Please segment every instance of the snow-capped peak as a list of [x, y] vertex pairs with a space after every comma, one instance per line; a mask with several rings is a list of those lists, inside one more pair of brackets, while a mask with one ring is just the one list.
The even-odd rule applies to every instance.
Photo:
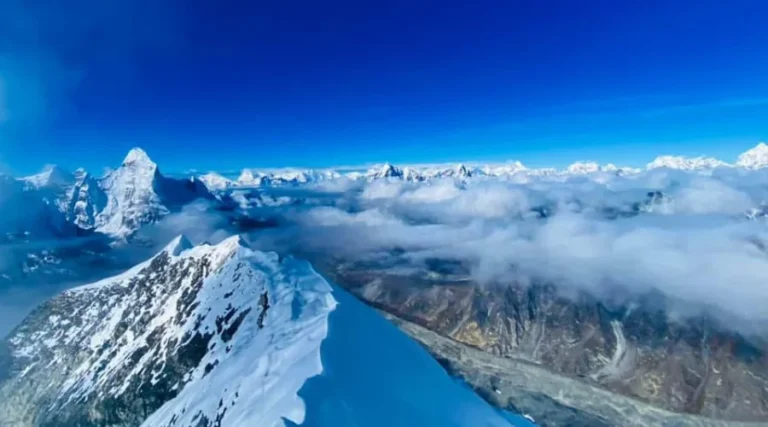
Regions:
[[234, 185], [232, 181], [219, 174], [215, 172], [210, 172], [206, 174], [199, 177], [199, 180], [210, 190], [224, 190]]
[[256, 178], [251, 170], [247, 169], [243, 169], [241, 173], [237, 179], [238, 184], [248, 185], [253, 184]]
[[162, 252], [167, 253], [172, 256], [179, 256], [185, 251], [194, 247], [194, 245], [189, 241], [187, 237], [183, 235], [179, 235], [166, 245]]
[[66, 187], [74, 183], [75, 177], [71, 173], [56, 165], [46, 165], [40, 173], [30, 176], [21, 179], [29, 186], [34, 188], [51, 187]]
[[377, 179], [381, 178], [402, 177], [402, 170], [387, 162], [381, 166], [370, 169], [366, 175], [370, 178]]
[[157, 166], [150, 158], [146, 152], [142, 148], [135, 147], [129, 151], [122, 163], [122, 166], [134, 166], [151, 167], [156, 168]]
[[729, 164], [713, 157], [704, 157], [706, 156], [692, 157], [664, 155], [658, 157], [651, 162], [647, 164], [646, 169], [665, 168], [683, 170], [700, 170], [713, 169], [719, 167], [726, 167], [730, 166]]
[[525, 172], [530, 170], [519, 161], [512, 161], [507, 163], [499, 165], [488, 165], [484, 166], [480, 169], [485, 175], [494, 176], [498, 176], [513, 175], [520, 172]]
[[286, 168], [270, 169], [258, 170], [244, 169], [234, 184], [245, 186], [251, 186], [272, 185], [276, 186], [283, 185], [295, 185], [311, 183], [339, 178], [343, 175], [334, 170], [328, 169], [308, 169]]
[[418, 182], [419, 181], [423, 178], [420, 173], [416, 170], [410, 167], [404, 167], [402, 171], [402, 178], [406, 181]]
[[470, 174], [468, 170], [464, 164], [458, 164], [455, 169], [455, 171], [456, 175], [461, 176], [469, 176]]
[[141, 225], [154, 222], [176, 209], [197, 198], [209, 198], [210, 194], [205, 186], [195, 179], [189, 180], [180, 180], [164, 177], [156, 165], [142, 149], [134, 148], [128, 154], [120, 167], [107, 175], [100, 183], [100, 187], [106, 195], [106, 204], [95, 219], [95, 224], [97, 231], [118, 237], [126, 237], [136, 231]]
[[753, 148], [743, 153], [739, 156], [736, 164], [741, 167], [748, 169], [759, 169], [768, 166], [768, 144], [761, 142]]
[[584, 175], [598, 172], [602, 169], [599, 164], [595, 162], [575, 162], [567, 167], [566, 171], [570, 174], [577, 175]]
[[505, 165], [509, 170], [520, 171], [524, 171], [528, 169], [522, 162], [516, 160], [508, 163]]

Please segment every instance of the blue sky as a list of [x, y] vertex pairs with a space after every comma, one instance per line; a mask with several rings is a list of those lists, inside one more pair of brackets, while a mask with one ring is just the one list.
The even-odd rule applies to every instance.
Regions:
[[519, 159], [532, 166], [561, 166], [579, 159], [640, 165], [660, 154], [709, 154], [729, 160], [768, 136], [768, 34], [762, 26], [768, 5], [760, 1], [624, 1], [503, 1], [455, 2], [397, 1], [375, 2], [347, 1], [156, 1], [120, 2], [106, 6], [92, 0], [75, 0], [68, 7], [29, 9], [26, 1], [0, 0], [6, 13], [0, 24], [0, 167], [27, 174], [47, 163], [98, 170], [104, 166], [116, 166], [130, 147], [140, 145], [166, 170], [232, 170], [244, 167], [327, 166], [380, 162], [409, 163]]

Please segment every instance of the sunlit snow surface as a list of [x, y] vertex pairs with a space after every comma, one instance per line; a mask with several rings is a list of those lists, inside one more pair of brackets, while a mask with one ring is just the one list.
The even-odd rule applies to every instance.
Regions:
[[[327, 334], [327, 317], [337, 304], [331, 294], [331, 287], [304, 262], [289, 259], [281, 264], [280, 271], [268, 271], [273, 262], [268, 254], [242, 249], [254, 261], [251, 265], [257, 272], [265, 269], [265, 286], [270, 298], [263, 328], [249, 315], [230, 342], [226, 352], [218, 351], [219, 356], [209, 353], [200, 365], [216, 364], [208, 375], [194, 376], [177, 397], [166, 403], [142, 424], [147, 427], [166, 426], [196, 426], [203, 416], [220, 427], [265, 426], [283, 426], [286, 419], [296, 422], [304, 421], [304, 405], [296, 393], [308, 378], [320, 373], [322, 369], [319, 351], [320, 344]], [[215, 284], [205, 284], [215, 288]]]
[[[289, 259], [283, 261], [279, 274], [264, 283], [270, 297], [263, 329], [249, 315], [230, 343], [227, 352], [213, 351], [201, 361], [200, 366], [217, 363], [208, 375], [193, 375], [178, 395], [145, 420], [142, 426], [195, 426], [203, 419], [221, 427], [266, 426], [435, 426], [489, 426], [531, 425], [524, 421], [513, 424], [468, 389], [454, 380], [419, 346], [386, 320], [338, 287], [330, 285], [305, 262]], [[253, 259], [252, 269], [260, 270], [271, 264], [266, 254], [241, 248], [238, 253], [242, 260]], [[206, 288], [220, 289], [216, 283], [206, 282]], [[198, 249], [194, 247], [183, 254], [188, 257]], [[228, 245], [236, 239], [230, 239], [214, 248]]]
[[485, 427], [500, 426], [531, 426], [531, 423], [521, 417], [502, 415], [463, 385], [448, 376], [441, 366], [419, 345], [406, 336], [388, 321], [338, 287], [334, 287], [333, 296], [339, 303], [329, 317], [329, 335], [321, 345], [322, 374], [310, 379], [299, 393], [306, 403], [306, 419], [302, 426], [313, 427], [345, 427], [438, 426], [442, 427], [459, 426]]

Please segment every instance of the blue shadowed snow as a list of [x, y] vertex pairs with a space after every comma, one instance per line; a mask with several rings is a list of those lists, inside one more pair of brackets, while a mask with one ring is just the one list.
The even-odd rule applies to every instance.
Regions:
[[329, 334], [321, 346], [323, 373], [307, 381], [299, 393], [306, 403], [306, 417], [302, 427], [377, 427], [408, 426], [471, 427], [532, 426], [530, 422], [518, 416], [501, 414], [476, 395], [472, 390], [451, 378], [439, 364], [419, 345], [386, 320], [342, 289], [334, 285], [334, 296], [339, 304], [329, 317]]

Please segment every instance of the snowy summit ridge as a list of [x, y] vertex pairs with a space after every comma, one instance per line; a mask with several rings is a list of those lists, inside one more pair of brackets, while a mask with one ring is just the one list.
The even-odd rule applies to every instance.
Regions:
[[[279, 260], [277, 255], [250, 250], [237, 235], [218, 244], [194, 246], [182, 235], [149, 260], [120, 275], [68, 291], [46, 304], [38, 313], [27, 320], [10, 340], [12, 356], [24, 369], [17, 381], [49, 383], [44, 396], [27, 397], [25, 405], [7, 396], [0, 387], [0, 423], [4, 416], [19, 419], [33, 414], [83, 426], [107, 415], [100, 401], [114, 401], [126, 408], [123, 423], [151, 426], [197, 426], [199, 420], [218, 421], [217, 426], [283, 425], [283, 419], [303, 423], [303, 405], [296, 393], [307, 378], [321, 373], [319, 346], [327, 332], [327, 316], [335, 307], [330, 286], [301, 261]], [[46, 399], [46, 405], [34, 401], [37, 397]]]

